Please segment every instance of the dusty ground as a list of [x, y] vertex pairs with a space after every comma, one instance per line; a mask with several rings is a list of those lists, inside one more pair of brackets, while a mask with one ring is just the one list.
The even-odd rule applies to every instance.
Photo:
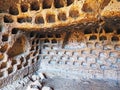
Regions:
[[[54, 77], [52, 78], [48, 78], [44, 80], [43, 81], [42, 85], [44, 86], [48, 86], [52, 88], [54, 89], [52, 90], [120, 90], [120, 84], [117, 82], [113, 80], [107, 80], [109, 81], [101, 80], [83, 80], [71, 79], [67, 79], [58, 77]], [[0, 89], [1, 90], [26, 90], [27, 86], [28, 88], [28, 83], [24, 84], [25, 85], [21, 84], [17, 84], [13, 83], [12, 85], [8, 85], [7, 87]], [[28, 82], [31, 83], [31, 82], [32, 81]]]
[[117, 82], [116, 81], [108, 80], [110, 81], [96, 80], [87, 80], [89, 81], [81, 80], [73, 80], [67, 79], [56, 77], [55, 78], [51, 78], [47, 79], [44, 81], [45, 85], [49, 86], [53, 88], [55, 89], [53, 90], [120, 90], [120, 87], [119, 87]]

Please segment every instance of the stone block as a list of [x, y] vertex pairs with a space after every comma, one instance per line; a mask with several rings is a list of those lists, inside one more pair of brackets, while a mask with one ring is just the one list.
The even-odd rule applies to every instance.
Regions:
[[113, 70], [104, 70], [104, 79], [108, 79], [117, 80], [117, 71]]

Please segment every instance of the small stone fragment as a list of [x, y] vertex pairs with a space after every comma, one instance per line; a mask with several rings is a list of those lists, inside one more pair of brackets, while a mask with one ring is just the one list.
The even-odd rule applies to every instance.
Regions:
[[45, 86], [41, 89], [44, 90], [53, 90], [51, 87]]
[[41, 80], [46, 79], [43, 73], [38, 73], [39, 76]]
[[40, 82], [37, 80], [36, 81], [29, 84], [26, 90], [40, 90], [42, 86]]
[[33, 81], [39, 80], [39, 76], [35, 75], [31, 75], [33, 76], [31, 77]]

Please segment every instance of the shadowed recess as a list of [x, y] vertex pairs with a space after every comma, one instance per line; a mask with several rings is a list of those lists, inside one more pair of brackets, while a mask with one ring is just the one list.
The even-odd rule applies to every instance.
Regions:
[[67, 0], [67, 6], [71, 5], [74, 1], [75, 0]]
[[92, 12], [93, 11], [91, 7], [90, 7], [88, 3], [84, 3], [83, 8], [82, 6], [82, 11], [87, 12]]
[[17, 61], [13, 59], [12, 61], [11, 59], [12, 63], [11, 61], [12, 66], [18, 63], [17, 62]]
[[120, 29], [117, 29], [117, 34], [120, 34]]
[[69, 12], [69, 16], [75, 19], [78, 17], [79, 17], [79, 11], [75, 9], [71, 9]]
[[3, 77], [4, 74], [2, 74], [4, 73], [0, 71], [0, 77]]
[[2, 34], [2, 40], [3, 42], [8, 41], [9, 35], [8, 34], [4, 34], [3, 36]]
[[17, 22], [22, 23], [28, 22], [29, 24], [32, 20], [32, 17], [26, 16], [28, 17], [19, 17], [17, 18]]
[[7, 67], [7, 62], [3, 62], [0, 67], [0, 69], [3, 69]]
[[95, 35], [91, 35], [93, 36], [90, 36], [89, 40], [96, 40], [97, 38], [97, 36]]
[[7, 69], [9, 75], [10, 74], [13, 72], [13, 67], [12, 66]]
[[61, 38], [61, 35], [60, 34], [56, 34], [55, 37], [57, 38]]
[[13, 34], [17, 34], [17, 33], [19, 29], [15, 28], [13, 28], [11, 33]]
[[58, 19], [61, 21], [65, 21], [67, 18], [65, 13], [64, 12], [60, 12], [58, 15]]
[[39, 38], [45, 38], [45, 34], [41, 34], [40, 33]]
[[54, 0], [43, 0], [43, 9], [47, 9], [51, 8], [52, 4], [52, 1]]
[[64, 7], [64, 2], [65, 4], [64, 0], [54, 0], [54, 2], [55, 8], [59, 8]]
[[53, 14], [47, 14], [46, 18], [48, 23], [54, 23], [55, 21], [55, 15]]
[[93, 32], [89, 29], [85, 29], [84, 32], [84, 34], [91, 34]]
[[10, 14], [14, 15], [18, 15], [19, 13], [17, 6], [18, 5], [12, 5], [14, 6], [10, 6], [9, 11]]
[[8, 48], [8, 44], [6, 42], [6, 44], [1, 46], [0, 51], [0, 52], [4, 53]]
[[52, 41], [53, 45], [55, 43], [57, 43], [57, 41], [58, 40], [54, 39]]
[[27, 12], [28, 10], [28, 4], [24, 4], [26, 3], [22, 4], [21, 5], [21, 11], [23, 12]]
[[100, 36], [99, 39], [100, 41], [107, 40], [107, 37], [105, 36]]
[[31, 8], [30, 6], [31, 10], [35, 10], [35, 11], [39, 10], [39, 2], [37, 1], [33, 1], [31, 4]]
[[111, 41], [119, 41], [119, 37], [115, 36], [114, 35], [111, 39]]
[[31, 38], [35, 36], [35, 32], [31, 32], [30, 35]]
[[53, 34], [52, 33], [48, 33], [50, 34], [47, 34], [48, 39], [49, 38], [53, 38]]
[[44, 43], [49, 43], [50, 42], [47, 38], [46, 40], [45, 38]]
[[13, 21], [12, 17], [7, 15], [5, 15], [4, 18], [4, 22], [7, 23], [12, 23]]
[[44, 22], [44, 20], [42, 16], [37, 16], [35, 19], [35, 23], [38, 24], [43, 24]]
[[106, 33], [112, 33], [113, 31], [114, 30], [110, 28], [106, 26], [105, 25], [104, 29]]

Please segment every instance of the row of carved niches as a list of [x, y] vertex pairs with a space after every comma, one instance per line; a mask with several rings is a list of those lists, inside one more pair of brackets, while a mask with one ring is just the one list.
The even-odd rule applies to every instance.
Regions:
[[[38, 32], [31, 32], [30, 35], [31, 41], [30, 42], [32, 46], [31, 48], [31, 52], [33, 50], [46, 49], [48, 49], [46, 48], [50, 46], [53, 50], [54, 47], [54, 49], [58, 47], [59, 46], [57, 45], [62, 46], [62, 41], [65, 35], [63, 32], [63, 34], [55, 33], [57, 34], [49, 33], [42, 33], [42, 34]], [[37, 48], [34, 48], [35, 47]]]
[[39, 14], [35, 16], [37, 17], [34, 17], [30, 14], [22, 15], [22, 14], [17, 16], [13, 16], [8, 14], [9, 15], [4, 15], [3, 19], [4, 23], [12, 23], [16, 22], [21, 24], [22, 23], [30, 23], [30, 24], [32, 23], [37, 24], [41, 24], [42, 25], [48, 23], [54, 23], [60, 21], [65, 21], [63, 22], [67, 21], [67, 20], [69, 17], [75, 19], [78, 17], [79, 17], [79, 11], [77, 10], [71, 9], [69, 12], [69, 16], [66, 15], [68, 14], [64, 11], [60, 11], [56, 13], [52, 12], [51, 14], [51, 11], [48, 11], [45, 16], [43, 13], [39, 13]]
[[[41, 26], [46, 25], [46, 23], [48, 24], [52, 24], [56, 23], [57, 25], [57, 22], [65, 22], [70, 20], [68, 19], [73, 20], [71, 19], [76, 20], [80, 15], [80, 10], [77, 6], [73, 5], [73, 6], [70, 4], [77, 4], [76, 1], [77, 0], [42, 0], [42, 3], [37, 1], [32, 2], [30, 3], [24, 2], [16, 4], [15, 4], [9, 7], [9, 13], [4, 15], [3, 18], [3, 22], [7, 24], [15, 23], [19, 24], [26, 23], [32, 24], [31, 23], [36, 25], [40, 25], [41, 23]], [[57, 9], [53, 10], [52, 9], [55, 5], [55, 9], [56, 7]], [[63, 9], [57, 10], [58, 8], [61, 8], [64, 7]], [[45, 9], [46, 10], [41, 10], [41, 9]], [[54, 5], [52, 4], [53, 2], [54, 4]], [[79, 0], [78, 2], [80, 2]], [[36, 13], [37, 11], [37, 15]], [[65, 8], [67, 9], [64, 9]], [[47, 10], [49, 11], [46, 11]]]
[[66, 1], [62, 0], [44, 0], [38, 1], [36, 0], [29, 3], [30, 2], [21, 2], [18, 6], [17, 4], [13, 6], [12, 5], [9, 9], [9, 13], [13, 15], [18, 15], [19, 13], [19, 9], [20, 7], [20, 11], [24, 13], [30, 10], [32, 11], [33, 10], [37, 11], [43, 9], [49, 9], [53, 7], [57, 8], [61, 8], [65, 6], [68, 6], [74, 3], [75, 0], [64, 0]]
[[[88, 69], [94, 69], [109, 70], [113, 69], [115, 70], [119, 70], [120, 64], [120, 58], [118, 54], [120, 53], [118, 52], [108, 52], [100, 50], [98, 51], [96, 50], [97, 53], [92, 54], [88, 53], [90, 51], [86, 51], [87, 54], [85, 54], [85, 50], [83, 55], [83, 51], [79, 50], [75, 51], [71, 50], [45, 50], [47, 51], [43, 50], [43, 53], [46, 53], [41, 55], [43, 57], [41, 57], [43, 61], [47, 61], [49, 63], [45, 63], [51, 65], [55, 65], [55, 66], [59, 64], [60, 65], [66, 65], [64, 66], [69, 65], [67, 66], [71, 65], [70, 66], [72, 65], [74, 67], [79, 67], [77, 68], [82, 67]], [[99, 54], [97, 55], [94, 54]]]
[[[111, 0], [105, 1], [107, 0], [99, 1], [99, 2], [88, 0], [20, 0], [14, 1], [15, 0], [11, 1], [8, 3], [6, 2], [8, 1], [1, 1], [1, 4], [4, 4], [0, 7], [4, 6], [4, 8], [2, 9], [0, 9], [1, 12], [0, 13], [5, 9], [7, 8], [3, 5], [9, 5], [7, 6], [11, 8], [9, 8], [9, 13], [14, 15], [18, 15], [20, 10], [22, 12], [24, 13], [28, 11], [38, 11], [42, 9], [53, 9], [51, 8], [60, 9], [66, 7], [68, 7], [77, 3], [78, 5], [78, 3], [82, 6], [82, 10], [85, 12], [90, 12], [94, 11], [99, 8], [100, 9], [105, 9], [103, 8], [107, 6], [108, 5], [109, 7], [109, 3], [114, 3], [118, 2], [119, 4], [119, 0]], [[95, 6], [97, 5], [102, 5], [100, 6]]]

